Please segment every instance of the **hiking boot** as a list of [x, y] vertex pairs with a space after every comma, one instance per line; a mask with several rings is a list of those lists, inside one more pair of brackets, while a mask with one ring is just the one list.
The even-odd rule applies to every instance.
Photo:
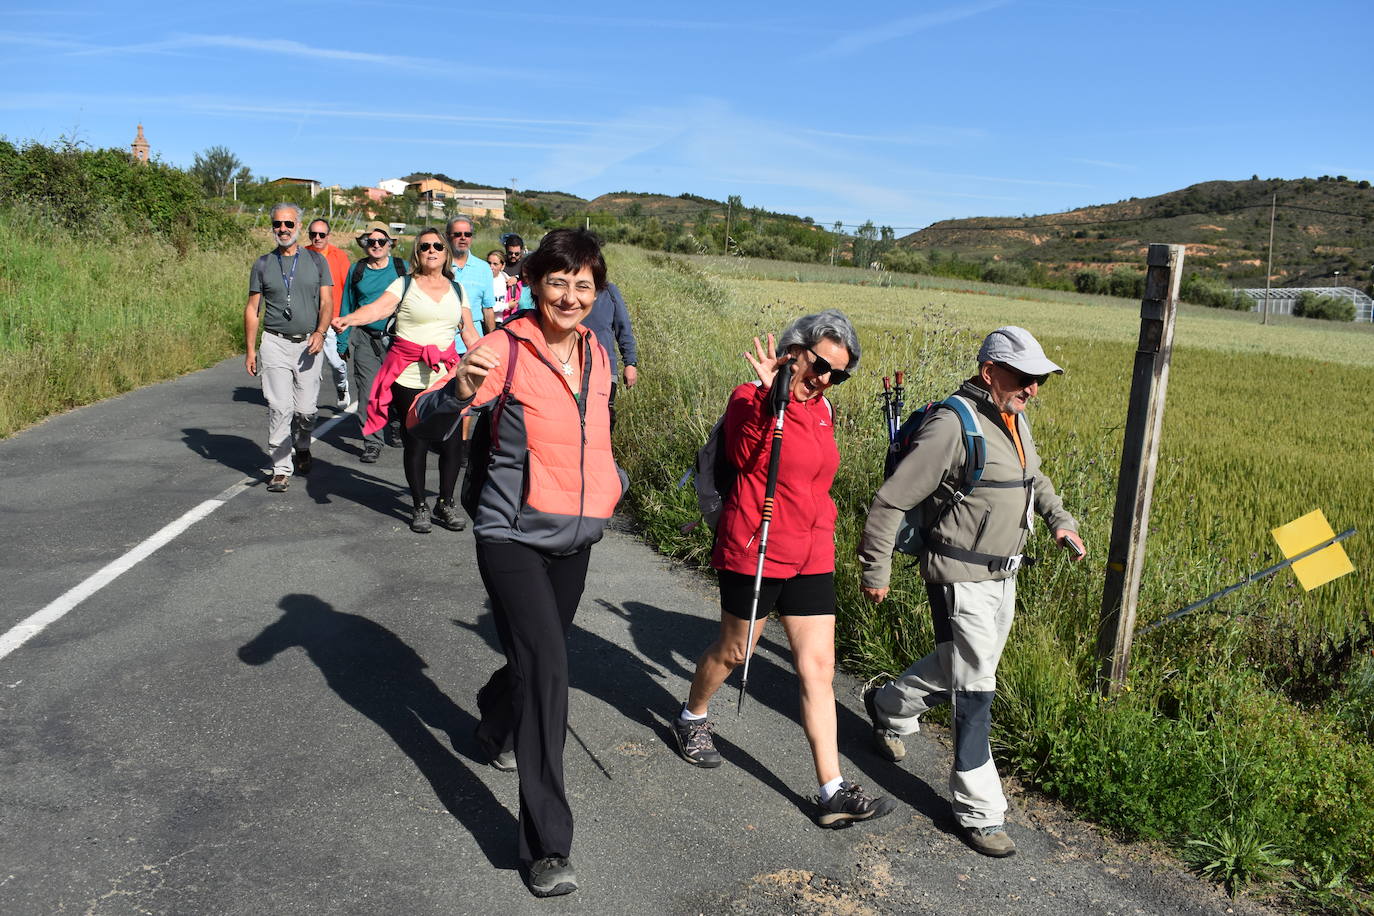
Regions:
[[873, 729], [873, 747], [879, 755], [892, 762], [898, 762], [904, 759], [906, 752], [902, 736], [889, 727], [876, 705], [876, 694], [880, 688], [875, 685], [871, 685], [863, 691], [863, 700], [865, 709]]
[[296, 473], [302, 475], [308, 475], [313, 465], [313, 459], [309, 450], [305, 449], [299, 449], [294, 452], [293, 461]]
[[347, 407], [350, 401], [350, 394], [348, 384], [341, 384], [336, 387], [336, 391], [338, 399], [338, 407], [343, 408]]
[[488, 758], [488, 762], [493, 768], [503, 772], [513, 772], [517, 770], [517, 765], [515, 753], [513, 749], [502, 751], [498, 750], [494, 742], [483, 734], [479, 725], [474, 734], [480, 748]]
[[272, 476], [266, 487], [268, 492], [277, 493], [285, 492], [289, 484], [289, 476], [282, 474], [277, 474]]
[[431, 523], [429, 510], [425, 502], [414, 504], [412, 511], [412, 518], [409, 526], [411, 531], [417, 533], [429, 533], [431, 530]]
[[1014, 842], [1007, 833], [1004, 823], [990, 826], [978, 827], [961, 826], [959, 830], [960, 836], [972, 849], [986, 856], [998, 858], [1008, 857], [1015, 854], [1016, 850]]
[[721, 765], [723, 759], [715, 747], [712, 732], [713, 728], [708, 719], [686, 721], [680, 718], [673, 719], [672, 728], [680, 754], [690, 764], [704, 768], [713, 768]]
[[886, 797], [873, 797], [864, 792], [861, 786], [845, 781], [827, 802], [818, 797], [814, 799], [821, 809], [817, 822], [822, 828], [837, 829], [849, 826], [858, 821], [879, 818], [891, 813], [896, 807], [895, 802]]
[[436, 503], [433, 514], [433, 521], [448, 530], [455, 531], [463, 531], [466, 526], [466, 520], [461, 512], [457, 508], [452, 500], [439, 499]]
[[568, 858], [555, 856], [538, 859], [530, 865], [528, 884], [531, 893], [540, 898], [569, 894], [577, 890], [579, 885], [576, 872]]
[[363, 447], [362, 454], [359, 460], [363, 463], [376, 463], [381, 455], [382, 447], [374, 442], [366, 442]]
[[403, 443], [401, 439], [400, 424], [397, 420], [391, 420], [384, 429], [384, 442], [389, 447], [398, 448], [402, 447]]

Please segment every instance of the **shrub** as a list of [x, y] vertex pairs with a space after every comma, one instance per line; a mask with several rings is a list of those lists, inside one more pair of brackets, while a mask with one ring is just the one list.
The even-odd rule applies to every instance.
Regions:
[[1310, 291], [1303, 291], [1292, 309], [1295, 316], [1325, 320], [1351, 322], [1355, 317], [1355, 307], [1353, 302], [1347, 299], [1331, 296], [1322, 296]]

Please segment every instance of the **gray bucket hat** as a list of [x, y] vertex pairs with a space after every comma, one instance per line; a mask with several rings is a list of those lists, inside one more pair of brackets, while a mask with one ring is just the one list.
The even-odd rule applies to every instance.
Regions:
[[996, 329], [986, 337], [978, 353], [978, 364], [990, 361], [1007, 365], [1027, 375], [1038, 376], [1065, 372], [1062, 368], [1047, 358], [1042, 347], [1028, 331], [1019, 327], [1007, 326]]

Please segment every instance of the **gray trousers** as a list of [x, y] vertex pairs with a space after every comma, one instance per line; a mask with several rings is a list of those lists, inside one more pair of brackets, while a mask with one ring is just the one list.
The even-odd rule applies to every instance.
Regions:
[[[353, 327], [349, 333], [349, 352], [351, 387], [356, 403], [356, 413], [360, 432], [366, 420], [367, 405], [374, 380], [386, 355], [381, 342], [359, 327]], [[363, 440], [382, 446], [384, 441], [383, 431], [379, 429], [373, 433], [362, 436]]]
[[291, 476], [293, 472], [292, 450], [309, 450], [315, 423], [321, 372], [318, 355], [308, 354], [308, 339], [297, 343], [263, 332], [258, 354], [259, 373], [269, 415], [268, 450], [273, 466], [273, 474]]
[[1015, 604], [1015, 575], [999, 581], [927, 585], [936, 639], [935, 649], [877, 692], [874, 702], [891, 729], [901, 734], [917, 733], [919, 716], [929, 709], [951, 701], [955, 755], [949, 780], [955, 819], [963, 826], [980, 827], [1003, 824], [1007, 804], [990, 750], [990, 709], [995, 692], [997, 667], [1012, 624]]
[[337, 388], [341, 386], [347, 386], [349, 374], [346, 364], [337, 349], [337, 339], [335, 330], [331, 327], [327, 331], [325, 343], [322, 353], [332, 372], [333, 385]]

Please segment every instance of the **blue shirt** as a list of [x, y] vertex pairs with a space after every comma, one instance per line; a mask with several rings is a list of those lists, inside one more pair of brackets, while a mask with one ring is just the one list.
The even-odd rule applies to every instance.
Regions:
[[479, 336], [482, 332], [482, 310], [494, 310], [493, 276], [488, 262], [469, 251], [465, 266], [460, 269], [455, 261], [453, 265], [456, 280], [460, 282], [467, 294], [468, 306], [473, 325], [478, 330]]

